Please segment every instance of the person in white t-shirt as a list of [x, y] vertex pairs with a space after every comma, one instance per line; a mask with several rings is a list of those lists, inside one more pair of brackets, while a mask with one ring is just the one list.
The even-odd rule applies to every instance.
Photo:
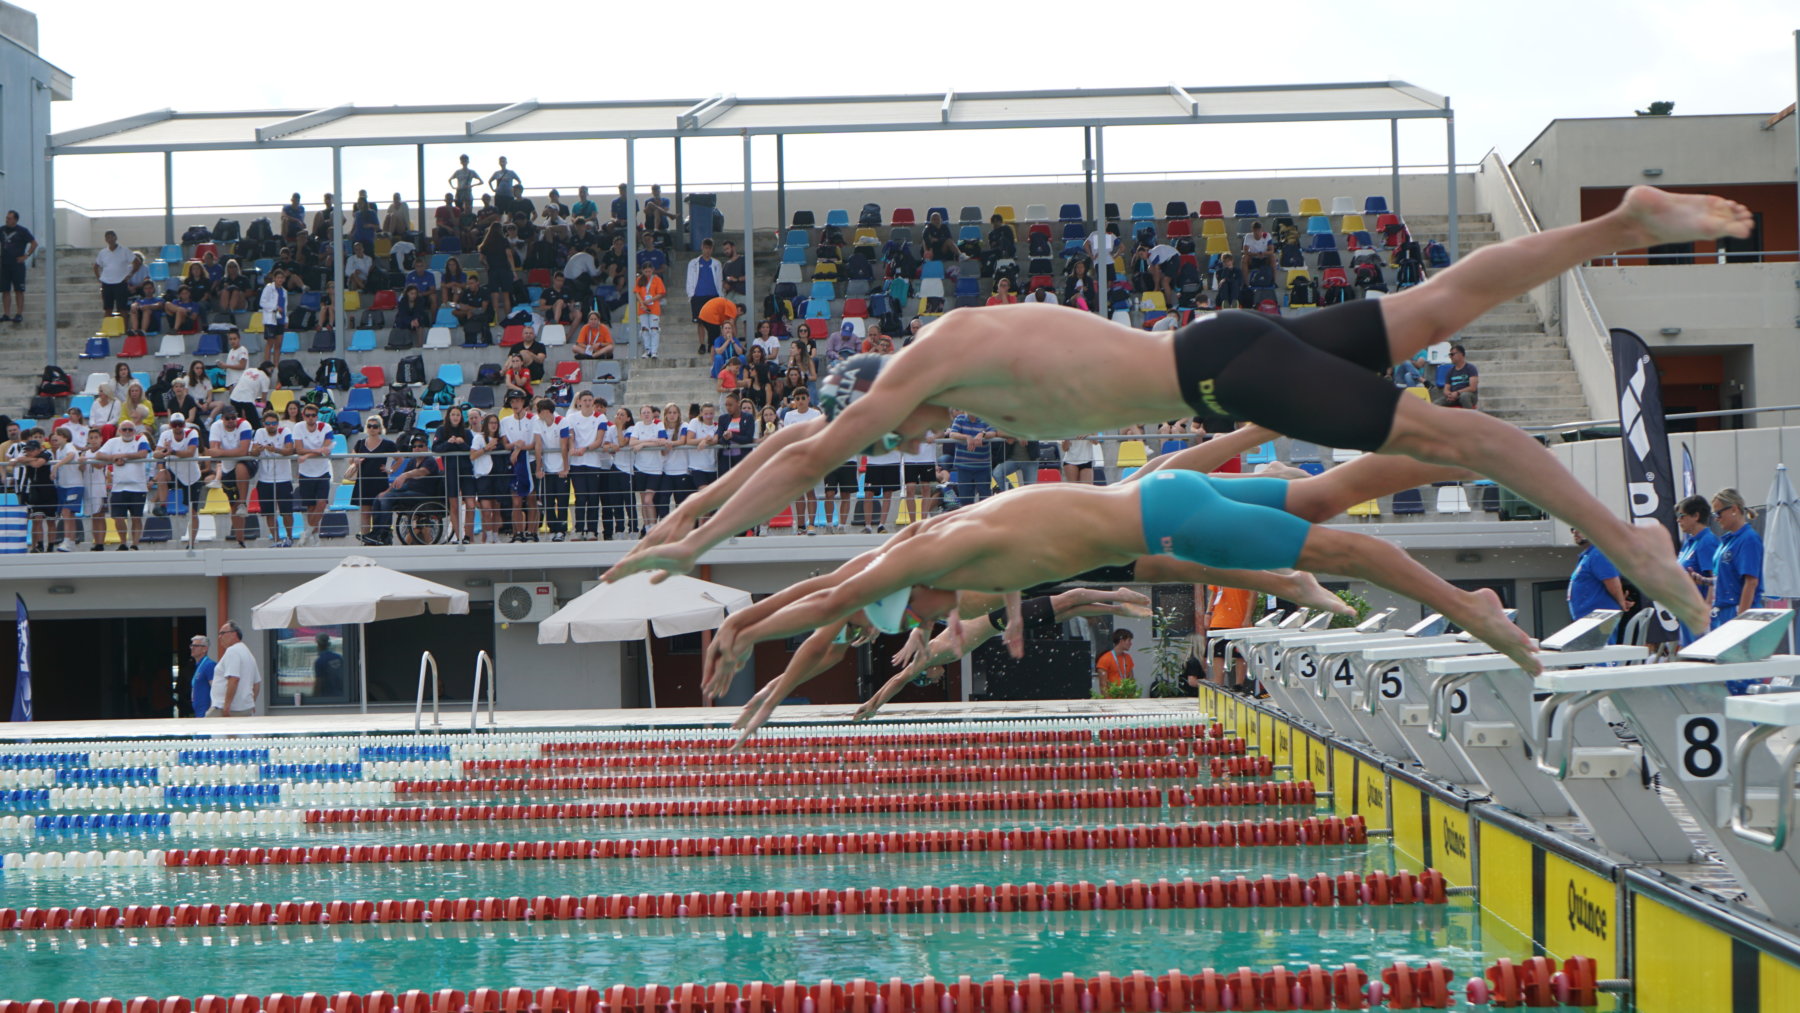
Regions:
[[288, 430], [293, 443], [298, 479], [295, 496], [296, 507], [305, 512], [305, 531], [300, 544], [317, 544], [319, 528], [331, 494], [332, 463], [331, 459], [335, 446], [335, 436], [331, 428], [320, 423], [318, 406], [306, 404], [301, 408], [302, 422]]
[[703, 488], [717, 478], [717, 437], [716, 408], [711, 402], [701, 404], [698, 417], [690, 419], [683, 425], [690, 438], [688, 458], [688, 472], [695, 490]]
[[82, 453], [73, 442], [71, 430], [66, 425], [57, 427], [51, 434], [52, 478], [60, 518], [52, 523], [52, 539], [57, 526], [61, 529], [64, 537], [55, 545], [55, 551], [64, 552], [72, 551], [84, 494], [84, 487], [81, 463]]
[[521, 390], [514, 389], [507, 392], [506, 401], [511, 414], [501, 418], [501, 433], [509, 452], [503, 463], [510, 474], [511, 522], [511, 542], [537, 541], [538, 517], [534, 493], [534, 470], [532, 452], [535, 434], [532, 424], [533, 416], [527, 405], [530, 397]]
[[1242, 251], [1244, 259], [1244, 266], [1247, 271], [1259, 265], [1266, 266], [1272, 270], [1274, 266], [1274, 237], [1264, 230], [1261, 221], [1256, 221], [1253, 226], [1251, 233], [1242, 237]]
[[905, 497], [911, 512], [911, 520], [915, 523], [935, 513], [939, 503], [939, 484], [937, 460], [939, 432], [928, 431], [913, 451], [902, 450], [902, 476], [905, 487]]
[[[472, 432], [470, 439], [470, 474], [474, 482], [475, 498], [480, 513], [481, 539], [485, 544], [498, 542], [498, 528], [502, 526], [501, 517], [506, 511], [510, 479], [504, 471], [496, 468], [496, 460], [504, 464], [508, 459], [506, 444], [500, 430], [500, 417], [496, 414], [487, 414], [471, 422]], [[465, 517], [462, 522], [464, 531], [473, 531], [474, 525]]]
[[252, 453], [257, 459], [257, 482], [258, 512], [262, 515], [265, 533], [274, 540], [273, 547], [289, 547], [292, 543], [294, 502], [292, 478], [292, 458], [295, 452], [293, 434], [282, 428], [280, 416], [274, 410], [263, 413], [263, 427], [255, 432], [251, 440]]
[[243, 642], [241, 629], [235, 621], [226, 620], [220, 628], [216, 639], [223, 651], [214, 669], [211, 697], [212, 707], [206, 712], [206, 717], [254, 716], [260, 696], [261, 680], [260, 670], [254, 656]]
[[[823, 417], [822, 411], [812, 406], [810, 393], [804, 386], [795, 388], [789, 398], [791, 406], [781, 414], [780, 419], [783, 428], [812, 421]], [[796, 518], [796, 532], [811, 535], [817, 534], [815, 520], [818, 514], [818, 505], [823, 487], [822, 483], [803, 493], [800, 500], [801, 509], [800, 516]]]
[[570, 428], [555, 413], [555, 402], [549, 398], [538, 398], [535, 404], [537, 414], [531, 421], [534, 457], [534, 475], [541, 503], [539, 508], [545, 515], [553, 543], [567, 540], [570, 483], [569, 454]]
[[655, 503], [656, 493], [662, 488], [663, 474], [663, 451], [668, 443], [668, 432], [661, 427], [655, 407], [644, 405], [637, 423], [633, 425], [628, 433], [630, 447], [634, 453], [634, 469], [632, 489], [636, 496], [638, 526], [642, 536], [658, 521]]
[[630, 446], [629, 434], [636, 422], [629, 409], [622, 406], [613, 411], [612, 423], [606, 434], [605, 445], [612, 448], [613, 471], [609, 474], [602, 473], [602, 526], [607, 539], [629, 537], [635, 527], [636, 513], [633, 489], [635, 474], [635, 452]]
[[111, 466], [111, 491], [108, 505], [111, 516], [120, 520], [121, 538], [120, 551], [137, 550], [142, 533], [144, 506], [148, 489], [148, 461], [151, 451], [150, 441], [138, 431], [137, 424], [129, 419], [122, 419], [118, 424], [115, 437], [102, 445], [94, 460]]
[[229, 402], [238, 408], [240, 416], [246, 419], [254, 419], [260, 417], [259, 406], [262, 400], [273, 388], [273, 380], [263, 368], [252, 366], [245, 369], [231, 388], [228, 395]]
[[603, 449], [603, 441], [608, 425], [591, 391], [582, 391], [575, 396], [571, 410], [563, 419], [569, 438], [569, 475], [574, 497], [573, 541], [598, 540], [601, 504], [602, 458], [610, 459], [610, 453]]
[[231, 504], [230, 538], [243, 548], [244, 512], [256, 473], [257, 461], [251, 454], [251, 440], [254, 434], [254, 425], [239, 412], [236, 406], [228, 403], [209, 427], [208, 455], [220, 461], [220, 483]]
[[86, 446], [80, 456], [80, 470], [83, 488], [82, 504], [90, 520], [89, 542], [92, 551], [100, 551], [104, 548], [110, 483], [110, 468], [97, 458], [106, 440], [98, 427], [89, 430]]
[[170, 413], [167, 425], [159, 435], [152, 456], [159, 464], [157, 500], [159, 507], [165, 502], [171, 487], [181, 489], [188, 520], [185, 547], [192, 549], [197, 538], [199, 512], [204, 503], [204, 492], [200, 459], [200, 435], [197, 427], [190, 425], [182, 413]]
[[243, 346], [240, 333], [235, 328], [226, 334], [227, 349], [220, 365], [224, 368], [226, 375], [225, 387], [229, 389], [234, 386], [241, 377], [245, 369], [249, 367], [249, 350]]
[[655, 498], [658, 515], [665, 516], [670, 512], [671, 504], [679, 504], [691, 495], [695, 487], [689, 474], [692, 456], [689, 447], [693, 441], [685, 426], [683, 409], [676, 403], [671, 402], [665, 405], [660, 418], [662, 427], [668, 435], [668, 445], [664, 457], [664, 474], [661, 488]]

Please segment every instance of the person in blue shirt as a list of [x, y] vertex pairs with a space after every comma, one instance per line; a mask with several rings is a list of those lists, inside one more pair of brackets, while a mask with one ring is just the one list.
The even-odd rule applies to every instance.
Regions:
[[291, 195], [290, 203], [281, 209], [281, 226], [280, 239], [285, 242], [292, 241], [296, 235], [305, 230], [305, 209], [298, 192]]
[[667, 255], [656, 247], [655, 233], [647, 233], [644, 237], [644, 246], [637, 252], [637, 265], [640, 269], [648, 265], [654, 273], [660, 274], [667, 263]]
[[[1570, 528], [1576, 545], [1583, 550], [1571, 575], [1567, 592], [1569, 612], [1572, 619], [1577, 619], [1597, 610], [1617, 610], [1629, 612], [1633, 604], [1624, 589], [1621, 574], [1611, 561], [1595, 546], [1588, 542], [1581, 530]], [[1622, 622], [1614, 631], [1613, 638], [1615, 643], [1623, 628]]]
[[435, 276], [429, 268], [425, 257], [421, 256], [415, 259], [413, 270], [407, 273], [404, 279], [403, 288], [415, 288], [424, 299], [432, 313], [436, 313], [440, 298]]
[[[1706, 498], [1696, 495], [1687, 497], [1677, 506], [1677, 525], [1682, 534], [1682, 540], [1678, 555], [1678, 561], [1694, 580], [1703, 597], [1711, 587], [1720, 540], [1710, 527], [1714, 513]], [[1684, 624], [1680, 626], [1681, 645], [1689, 644], [1698, 636]]]
[[210, 641], [205, 635], [197, 635], [190, 640], [190, 651], [196, 666], [194, 672], [191, 691], [191, 701], [193, 708], [193, 717], [204, 717], [211, 706], [211, 685], [215, 663], [210, 656]]
[[[1736, 488], [1726, 488], [1715, 494], [1710, 505], [1724, 533], [1713, 563], [1712, 628], [1716, 629], [1745, 610], [1758, 608], [1762, 605], [1761, 583], [1763, 568], [1763, 545], [1760, 537], [1750, 524], [1755, 515]], [[1735, 696], [1745, 693], [1754, 680], [1731, 680], [1726, 683], [1728, 691]]]
[[966, 505], [984, 499], [990, 494], [992, 486], [991, 455], [985, 441], [996, 437], [997, 433], [983, 420], [969, 413], [960, 413], [953, 420], [948, 435], [952, 441], [953, 480], [960, 503]]

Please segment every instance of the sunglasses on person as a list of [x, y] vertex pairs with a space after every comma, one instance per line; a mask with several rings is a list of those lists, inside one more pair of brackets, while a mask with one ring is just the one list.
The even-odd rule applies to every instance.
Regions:
[[318, 418], [318, 411], [304, 411], [302, 414], [303, 418]]

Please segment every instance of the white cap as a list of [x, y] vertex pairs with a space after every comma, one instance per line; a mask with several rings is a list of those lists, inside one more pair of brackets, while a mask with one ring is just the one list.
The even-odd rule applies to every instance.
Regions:
[[172, 423], [177, 422], [185, 422], [186, 420], [184, 415], [180, 413], [171, 413], [166, 420]]

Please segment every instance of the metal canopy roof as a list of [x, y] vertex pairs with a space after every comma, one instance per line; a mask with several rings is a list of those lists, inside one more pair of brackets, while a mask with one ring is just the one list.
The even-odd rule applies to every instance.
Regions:
[[166, 109], [51, 135], [52, 155], [179, 151], [209, 151], [380, 145], [894, 131], [1450, 118], [1448, 99], [1400, 81], [1355, 83], [1191, 88], [1178, 87], [786, 98], [712, 98], [617, 102], [537, 103], [362, 107], [347, 105], [317, 110], [182, 112]]

